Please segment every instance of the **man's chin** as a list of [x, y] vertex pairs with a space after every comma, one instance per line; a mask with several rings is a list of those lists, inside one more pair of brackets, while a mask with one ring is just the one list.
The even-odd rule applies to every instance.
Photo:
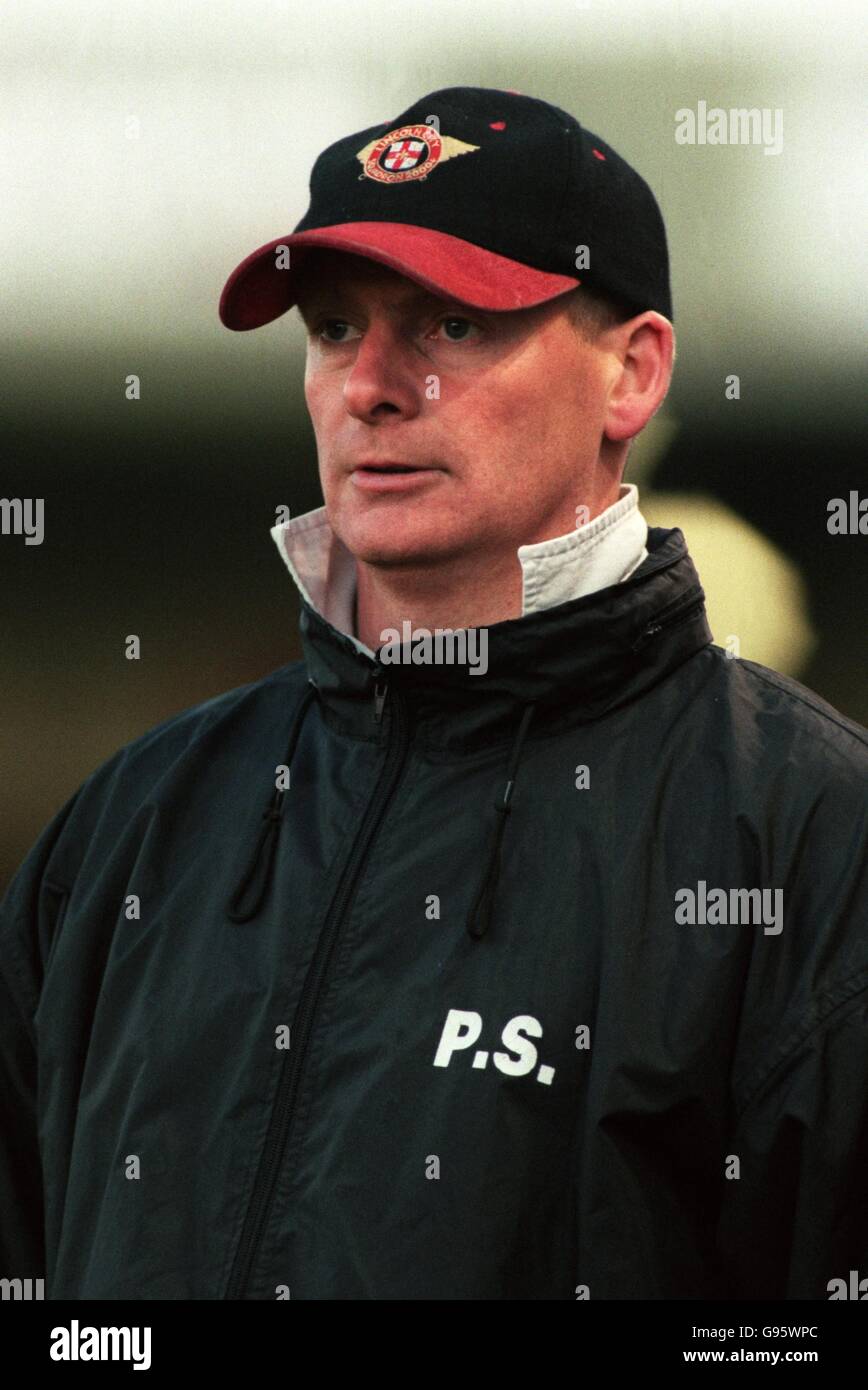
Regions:
[[362, 563], [383, 568], [405, 568], [419, 566], [429, 566], [448, 559], [454, 554], [454, 548], [436, 544], [432, 542], [427, 544], [419, 540], [402, 544], [391, 541], [387, 544], [380, 537], [380, 541], [347, 545], [356, 559]]
[[446, 560], [455, 555], [458, 548], [454, 531], [445, 521], [442, 525], [432, 525], [433, 518], [429, 515], [413, 517], [396, 515], [397, 509], [390, 509], [390, 516], [344, 516], [331, 525], [342, 542], [359, 562], [379, 566], [412, 566], [418, 564], [432, 564]]

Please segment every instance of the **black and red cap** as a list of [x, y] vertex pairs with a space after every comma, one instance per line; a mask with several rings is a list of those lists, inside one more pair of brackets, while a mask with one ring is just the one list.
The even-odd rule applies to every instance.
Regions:
[[[543, 100], [500, 89], [454, 87], [431, 92], [396, 117], [335, 142], [317, 157], [310, 178], [310, 207], [292, 232], [278, 237], [248, 255], [230, 274], [220, 298], [219, 315], [229, 329], [244, 331], [270, 323], [292, 307], [304, 277], [306, 248], [321, 247], [357, 254], [382, 263], [438, 295], [491, 311], [533, 307], [581, 285], [609, 293], [635, 314], [651, 308], [672, 319], [666, 234], [660, 210], [648, 185], [605, 141], [583, 128], [573, 116]], [[585, 246], [587, 265], [576, 266]]]

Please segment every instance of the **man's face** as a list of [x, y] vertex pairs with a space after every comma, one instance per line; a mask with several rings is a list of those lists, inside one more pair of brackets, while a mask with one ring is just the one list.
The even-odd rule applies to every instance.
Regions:
[[[410, 280], [368, 259], [319, 249], [310, 253], [299, 308], [307, 328], [306, 399], [317, 441], [321, 482], [330, 526], [358, 560], [374, 565], [429, 565], [474, 556], [483, 564], [525, 545], [574, 528], [578, 504], [596, 509], [607, 380], [605, 352], [579, 336], [558, 300], [529, 310], [485, 312], [433, 295]], [[373, 464], [409, 464], [422, 471], [402, 475], [377, 473]]]

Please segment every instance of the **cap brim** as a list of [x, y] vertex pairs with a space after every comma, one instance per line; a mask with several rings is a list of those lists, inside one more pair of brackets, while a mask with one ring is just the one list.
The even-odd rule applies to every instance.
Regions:
[[[531, 308], [580, 285], [578, 278], [542, 271], [496, 254], [465, 240], [418, 225], [387, 222], [353, 222], [281, 236], [254, 251], [232, 271], [222, 291], [218, 313], [225, 327], [238, 331], [253, 329], [275, 320], [295, 304], [304, 273], [304, 255], [293, 264], [292, 247], [321, 247], [363, 256], [387, 266], [441, 297], [458, 300], [472, 307], [492, 311]], [[278, 247], [290, 247], [289, 268], [277, 268], [275, 252]]]

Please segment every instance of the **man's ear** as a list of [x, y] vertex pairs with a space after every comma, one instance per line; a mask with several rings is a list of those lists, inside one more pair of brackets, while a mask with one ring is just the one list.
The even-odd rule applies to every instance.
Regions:
[[609, 330], [603, 335], [609, 342], [612, 354], [620, 364], [610, 391], [604, 421], [604, 434], [612, 443], [632, 439], [645, 426], [664, 400], [670, 384], [675, 351], [674, 330], [669, 320], [655, 311], [647, 311], [624, 323]]

